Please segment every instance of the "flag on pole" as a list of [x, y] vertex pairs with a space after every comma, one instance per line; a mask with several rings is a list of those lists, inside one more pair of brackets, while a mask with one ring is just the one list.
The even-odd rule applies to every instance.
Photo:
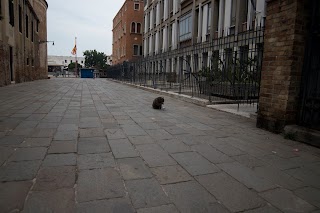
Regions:
[[74, 49], [73, 47], [71, 54], [73, 55], [76, 55], [77, 53], [77, 48], [75, 43]]

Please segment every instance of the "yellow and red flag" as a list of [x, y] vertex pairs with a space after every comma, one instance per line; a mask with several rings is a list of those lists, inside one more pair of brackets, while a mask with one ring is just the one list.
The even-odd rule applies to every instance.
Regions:
[[75, 43], [74, 49], [73, 47], [71, 54], [73, 55], [76, 55], [77, 53], [77, 48]]

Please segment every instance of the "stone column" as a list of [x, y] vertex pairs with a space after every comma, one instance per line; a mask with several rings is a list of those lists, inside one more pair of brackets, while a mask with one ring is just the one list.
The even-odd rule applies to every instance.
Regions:
[[267, 0], [267, 12], [265, 33], [264, 46], [264, 52], [261, 79], [261, 83], [257, 124], [258, 127], [267, 129], [274, 132], [281, 132], [286, 125], [291, 124], [296, 124], [300, 101], [299, 96], [306, 38], [307, 14], [306, 8], [307, 0]]

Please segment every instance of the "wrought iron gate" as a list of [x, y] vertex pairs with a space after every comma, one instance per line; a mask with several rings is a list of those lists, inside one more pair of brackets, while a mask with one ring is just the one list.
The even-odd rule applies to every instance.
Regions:
[[300, 124], [307, 127], [315, 129], [320, 130], [320, 50], [320, 0], [312, 0], [310, 9], [312, 15], [308, 35], [304, 61], [303, 76], [301, 91], [302, 97], [302, 101], [300, 117]]

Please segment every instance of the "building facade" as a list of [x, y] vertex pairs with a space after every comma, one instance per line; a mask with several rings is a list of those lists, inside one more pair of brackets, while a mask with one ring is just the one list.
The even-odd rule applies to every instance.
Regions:
[[9, 85], [12, 81], [17, 83], [47, 78], [47, 25], [46, 20], [48, 4], [45, 0], [0, 0], [0, 63], [1, 67], [0, 74], [0, 86]]
[[[71, 63], [74, 63], [75, 61], [75, 57], [73, 56], [59, 56], [49, 55], [48, 58], [48, 66], [52, 65], [67, 66]], [[77, 57], [78, 64], [82, 65], [84, 68], [85, 64], [85, 57]]]
[[143, 0], [126, 0], [121, 8], [116, 15], [113, 20], [113, 29], [112, 58], [112, 64], [115, 65], [121, 63], [125, 61], [133, 60], [139, 58], [142, 54], [142, 36], [143, 12], [144, 4]]
[[[75, 57], [73, 56], [59, 56], [49, 55], [48, 58], [48, 71], [51, 72], [58, 71], [62, 71], [62, 69], [68, 67], [69, 64], [75, 62]], [[78, 64], [79, 64], [83, 67], [85, 67], [85, 57], [77, 57]]]
[[265, 0], [188, 0], [145, 0], [144, 15], [144, 34], [143, 38], [144, 50], [144, 56], [151, 56], [160, 53], [185, 47], [199, 43], [203, 43], [208, 41], [226, 36], [237, 34], [247, 31], [256, 27], [264, 25], [264, 19], [266, 15], [265, 8], [266, 3]]
[[[144, 63], [143, 68], [148, 76], [145, 78], [151, 80], [153, 85], [157, 80], [159, 84], [175, 83], [186, 84], [182, 80], [187, 78], [199, 84], [199, 74], [211, 71], [210, 75], [219, 76], [215, 81], [222, 85], [220, 91], [208, 92], [233, 99], [237, 96], [248, 96], [248, 93], [253, 93], [252, 97], [257, 99], [259, 91], [259, 80], [263, 50], [263, 33], [266, 11], [266, 0], [209, 0], [145, 0], [144, 15], [144, 34], [143, 38], [144, 50]], [[234, 87], [245, 85], [248, 78], [250, 78], [251, 87], [240, 88], [241, 92], [247, 94], [239, 95], [235, 94]], [[200, 87], [200, 93], [205, 93]], [[151, 76], [156, 74], [156, 78]], [[244, 75], [240, 74], [243, 71]]]

